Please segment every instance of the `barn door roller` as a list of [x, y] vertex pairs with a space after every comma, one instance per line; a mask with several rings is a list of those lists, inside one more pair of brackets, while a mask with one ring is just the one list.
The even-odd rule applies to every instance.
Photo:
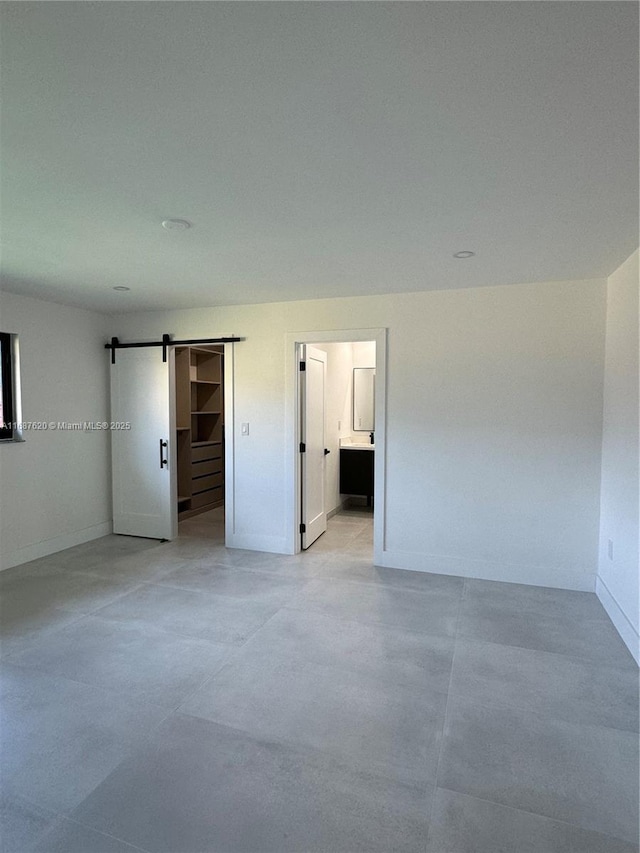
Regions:
[[216, 344], [233, 343], [244, 340], [242, 338], [233, 336], [226, 337], [182, 340], [172, 340], [170, 334], [163, 334], [162, 341], [121, 343], [117, 337], [112, 337], [110, 343], [105, 344], [105, 348], [111, 350], [111, 364], [115, 364], [115, 353], [117, 349], [152, 347], [162, 347], [162, 357], [163, 363], [167, 361], [168, 346], [185, 345]]

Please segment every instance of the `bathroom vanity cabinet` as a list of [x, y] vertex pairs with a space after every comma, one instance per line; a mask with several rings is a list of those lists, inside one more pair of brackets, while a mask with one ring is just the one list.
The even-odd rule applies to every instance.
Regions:
[[340, 494], [362, 496], [367, 497], [367, 504], [371, 505], [374, 492], [374, 450], [365, 448], [352, 449], [341, 447], [340, 452]]

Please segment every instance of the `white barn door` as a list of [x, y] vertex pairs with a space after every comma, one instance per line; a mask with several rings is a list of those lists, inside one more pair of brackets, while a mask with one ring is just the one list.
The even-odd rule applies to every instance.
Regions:
[[302, 523], [302, 548], [306, 550], [327, 528], [327, 518], [325, 508], [325, 407], [326, 353], [307, 344], [301, 346], [301, 359], [305, 365], [305, 369], [300, 371], [301, 427], [301, 441], [304, 445], [304, 451], [301, 455], [302, 509], [301, 515]]
[[171, 539], [177, 536], [177, 510], [175, 498], [175, 409], [173, 397], [174, 352], [170, 347], [167, 362], [162, 361], [161, 347], [117, 349], [115, 361], [111, 366], [111, 420], [113, 426], [125, 424], [131, 428], [111, 429], [114, 533], [159, 539]]

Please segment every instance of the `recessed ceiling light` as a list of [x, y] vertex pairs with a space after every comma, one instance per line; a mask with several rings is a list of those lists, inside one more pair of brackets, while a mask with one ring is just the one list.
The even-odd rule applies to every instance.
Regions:
[[113, 289], [120, 292], [130, 291], [130, 288], [126, 286], [114, 286]]
[[175, 231], [183, 231], [188, 229], [191, 227], [191, 223], [186, 220], [182, 219], [167, 219], [162, 222], [163, 229], [164, 227], [166, 230]]
[[453, 257], [459, 259], [464, 259], [469, 258], [475, 256], [475, 252], [466, 250], [462, 251], [460, 251], [454, 254]]

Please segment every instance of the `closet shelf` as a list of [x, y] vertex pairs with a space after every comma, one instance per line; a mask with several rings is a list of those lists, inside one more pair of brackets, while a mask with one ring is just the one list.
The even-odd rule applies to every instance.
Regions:
[[207, 380], [191, 379], [191, 384], [204, 385], [218, 385], [216, 386], [222, 385], [220, 381]]
[[191, 446], [194, 447], [200, 447], [214, 445], [220, 445], [223, 443], [220, 441], [200, 441], [198, 442], [192, 442]]
[[197, 411], [191, 411], [191, 415], [219, 415], [222, 413], [218, 410], [201, 410]]

